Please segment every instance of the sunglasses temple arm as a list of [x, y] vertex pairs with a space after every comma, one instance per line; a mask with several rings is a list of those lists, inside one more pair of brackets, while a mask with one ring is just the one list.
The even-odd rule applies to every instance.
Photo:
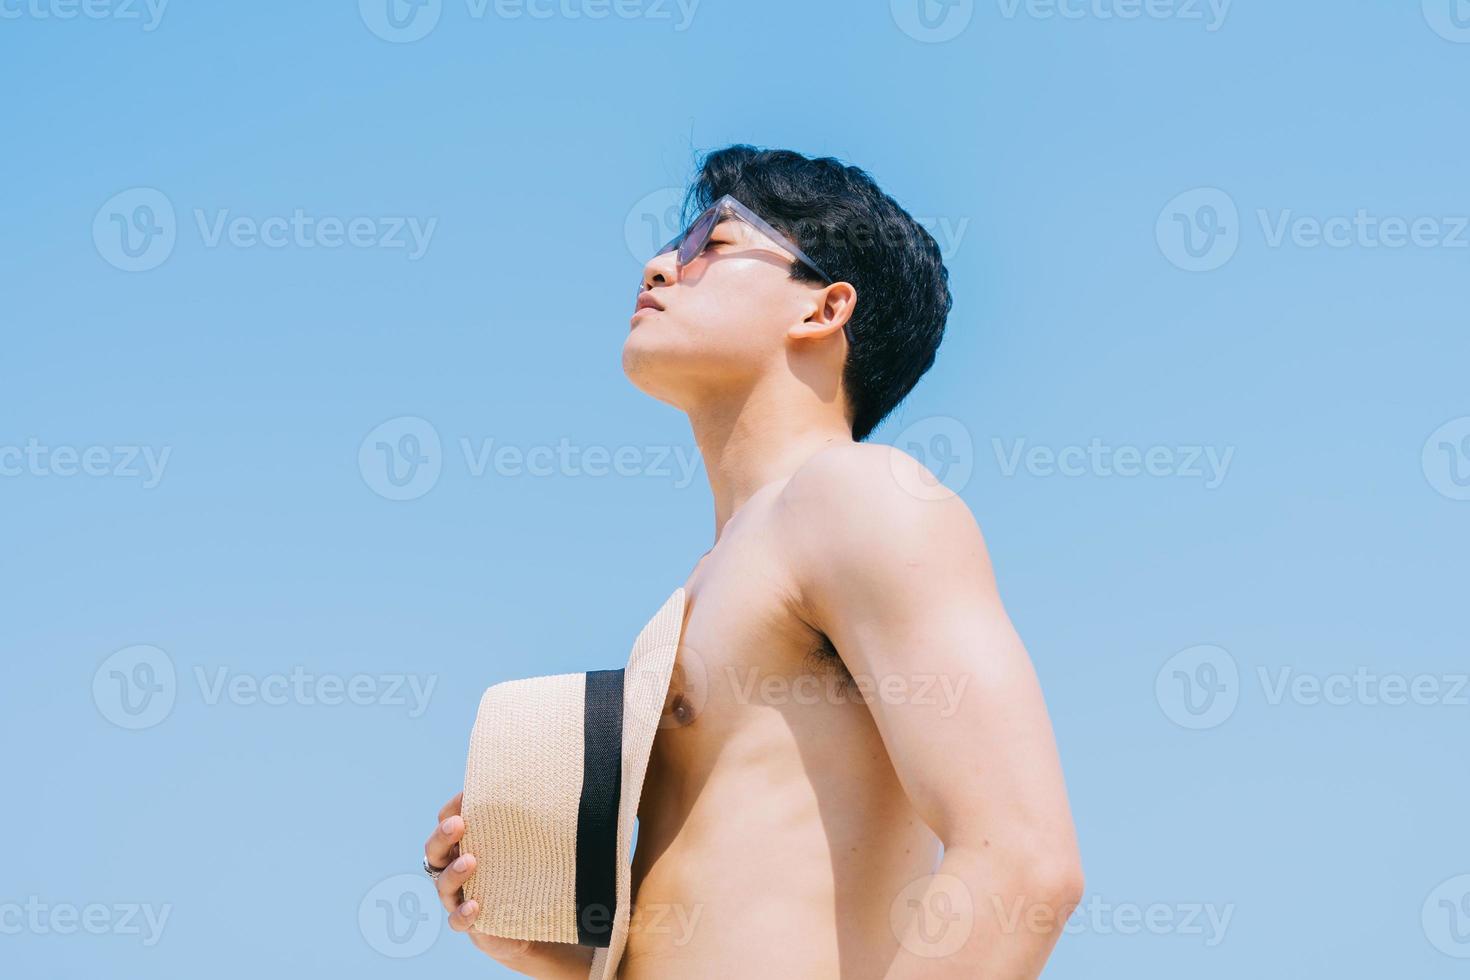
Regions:
[[727, 195], [721, 202], [727, 202], [742, 217], [767, 236], [787, 248], [801, 261], [810, 267], [829, 282], [834, 282], [833, 278], [828, 274], [790, 239], [737, 200]]

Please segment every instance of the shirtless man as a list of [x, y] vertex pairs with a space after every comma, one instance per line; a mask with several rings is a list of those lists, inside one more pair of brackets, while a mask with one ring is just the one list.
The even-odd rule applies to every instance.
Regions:
[[[1000, 601], [982, 536], [967, 507], [911, 456], [862, 441], [932, 364], [951, 304], [946, 273], [933, 239], [856, 167], [737, 145], [707, 156], [691, 192], [702, 209], [730, 194], [704, 247], [700, 221], [649, 262], [623, 355], [624, 370], [640, 389], [687, 412], [708, 473], [715, 509], [715, 542], [687, 578], [687, 618], [640, 805], [631, 929], [619, 980], [1010, 978], [1037, 977], [1082, 889], [1080, 862], [1052, 730], [1033, 669]], [[425, 850], [432, 865], [453, 864], [437, 881], [451, 924], [501, 964], [531, 977], [584, 980], [591, 948], [500, 939], [468, 930], [478, 910], [460, 891], [477, 858], [457, 851], [464, 827], [457, 796], [443, 809]]]

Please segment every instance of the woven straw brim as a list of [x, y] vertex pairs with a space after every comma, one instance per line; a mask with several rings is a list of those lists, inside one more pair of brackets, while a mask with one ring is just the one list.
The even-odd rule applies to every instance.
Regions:
[[610, 946], [595, 950], [588, 980], [613, 980], [627, 940], [631, 902], [631, 847], [633, 831], [649, 760], [663, 710], [683, 628], [685, 608], [685, 590], [678, 587], [636, 638], [624, 679], [624, 721], [622, 786], [617, 833], [617, 900]]
[[467, 757], [462, 812], [466, 825], [461, 850], [475, 855], [479, 864], [464, 888], [465, 899], [477, 901], [480, 910], [472, 927], [478, 931], [508, 938], [568, 943], [578, 942], [575, 888], [578, 803], [582, 779], [585, 674], [577, 673], [510, 681], [491, 686], [482, 697]]

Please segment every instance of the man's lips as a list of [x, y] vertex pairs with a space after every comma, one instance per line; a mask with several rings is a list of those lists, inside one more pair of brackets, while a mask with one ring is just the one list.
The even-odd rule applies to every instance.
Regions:
[[639, 294], [635, 311], [630, 319], [630, 328], [638, 320], [641, 315], [651, 312], [660, 312], [664, 309], [661, 303], [649, 293]]

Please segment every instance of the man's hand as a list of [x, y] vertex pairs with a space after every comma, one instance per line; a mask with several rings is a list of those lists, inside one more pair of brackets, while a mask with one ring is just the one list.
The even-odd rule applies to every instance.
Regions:
[[452, 930], [468, 934], [475, 946], [509, 969], [542, 980], [585, 980], [591, 965], [591, 949], [579, 945], [508, 939], [473, 930], [472, 925], [480, 911], [477, 902], [464, 900], [463, 887], [478, 866], [475, 855], [461, 853], [460, 844], [466, 825], [461, 814], [462, 796], [460, 792], [439, 811], [437, 826], [425, 843], [425, 854], [431, 866], [445, 868], [436, 883], [441, 902], [449, 915], [448, 921]]

